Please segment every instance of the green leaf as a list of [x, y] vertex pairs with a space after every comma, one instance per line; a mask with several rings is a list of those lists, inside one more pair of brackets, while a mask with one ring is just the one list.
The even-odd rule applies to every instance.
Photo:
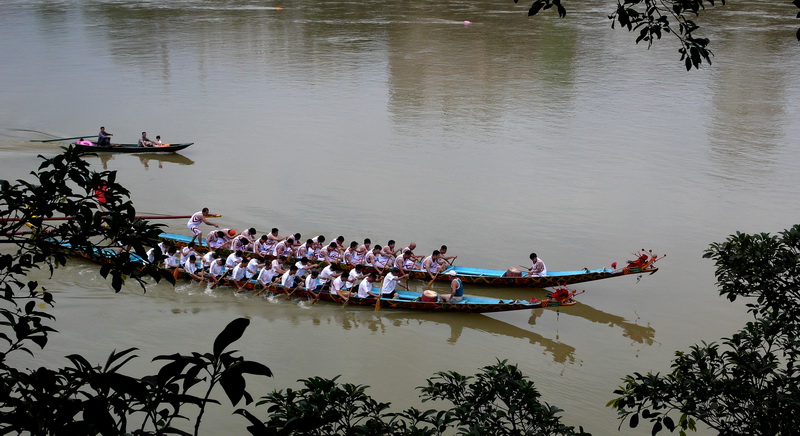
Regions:
[[244, 318], [238, 318], [229, 323], [221, 333], [216, 337], [213, 347], [213, 353], [215, 357], [219, 357], [228, 346], [239, 339], [240, 339], [251, 320]]

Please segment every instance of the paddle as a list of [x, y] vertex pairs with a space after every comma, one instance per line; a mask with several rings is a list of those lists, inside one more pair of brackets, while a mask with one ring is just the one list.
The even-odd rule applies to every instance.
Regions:
[[262, 294], [271, 288], [269, 284], [267, 285], [262, 287], [262, 289], [255, 293], [254, 296], [258, 296]]
[[216, 286], [226, 277], [228, 273], [232, 271], [232, 268], [228, 268], [219, 278], [210, 288], [211, 289], [215, 289]]
[[[300, 286], [300, 284], [298, 284], [292, 288], [291, 291], [286, 294], [285, 300], [288, 300]], [[320, 292], [322, 292], [321, 289]]]
[[427, 287], [431, 287], [436, 279], [439, 273], [439, 271], [437, 271], [437, 272], [434, 276], [432, 280], [427, 284]]
[[89, 137], [93, 137], [97, 135], [84, 135], [82, 136], [71, 137], [63, 138], [59, 138], [44, 140], [30, 140], [30, 142], [39, 142], [44, 143], [62, 141], [68, 140], [79, 139]]
[[377, 311], [380, 309], [380, 305], [382, 294], [382, 290], [379, 289], [379, 292], [378, 297], [376, 301], [375, 308], [374, 310]]

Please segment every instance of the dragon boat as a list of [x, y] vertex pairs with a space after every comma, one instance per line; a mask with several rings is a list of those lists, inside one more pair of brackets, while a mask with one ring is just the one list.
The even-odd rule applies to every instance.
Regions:
[[[637, 260], [629, 261], [624, 267], [616, 268], [616, 261], [611, 268], [585, 269], [572, 271], [548, 271], [546, 276], [530, 276], [526, 271], [486, 269], [458, 266], [450, 266], [433, 277], [425, 271], [414, 269], [409, 271], [411, 277], [426, 281], [448, 281], [452, 278], [445, 273], [454, 270], [464, 284], [476, 284], [484, 286], [542, 288], [573, 284], [617, 277], [628, 275], [649, 274], [655, 273], [658, 269], [654, 264], [658, 260], [663, 257], [650, 251], [642, 250], [636, 254]], [[192, 239], [188, 236], [170, 233], [162, 233], [159, 237], [180, 247], [187, 245]], [[206, 252], [209, 247], [196, 245], [194, 249], [198, 252]], [[345, 270], [349, 270], [352, 266], [344, 264], [339, 265]], [[230, 250], [222, 250], [229, 254]]]
[[[505, 300], [466, 295], [458, 302], [447, 302], [438, 296], [430, 300], [424, 293], [399, 290], [397, 298], [362, 298], [351, 296], [349, 298], [324, 291], [313, 293], [301, 287], [286, 288], [278, 284], [271, 284], [265, 287], [255, 280], [248, 280], [239, 292], [244, 291], [254, 292], [256, 296], [269, 292], [273, 294], [282, 294], [294, 298], [306, 298], [314, 303], [318, 300], [355, 306], [368, 306], [378, 308], [419, 311], [442, 312], [477, 313], [499, 312], [574, 305], [576, 301], [572, 298], [576, 293], [557, 290], [541, 301], [535, 298], [528, 300]], [[71, 248], [68, 244], [58, 244], [61, 251], [69, 255], [83, 258], [99, 264], [108, 263], [116, 253], [108, 248], [91, 252]], [[185, 280], [197, 281], [183, 270], [166, 270], [162, 268], [163, 272]], [[235, 283], [224, 274], [218, 284], [227, 287], [234, 287]], [[132, 253], [130, 255], [133, 262], [143, 265], [147, 261]], [[373, 292], [380, 293], [380, 287], [373, 287]]]

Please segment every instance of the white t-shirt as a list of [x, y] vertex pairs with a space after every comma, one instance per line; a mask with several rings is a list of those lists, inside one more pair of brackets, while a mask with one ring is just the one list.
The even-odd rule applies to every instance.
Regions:
[[381, 290], [382, 294], [390, 294], [394, 293], [398, 280], [394, 280], [397, 278], [390, 271], [385, 277], [383, 281]]
[[372, 283], [368, 282], [370, 281], [366, 279], [364, 279], [359, 286], [357, 295], [362, 298], [366, 298], [370, 296], [369, 294], [372, 290]]
[[340, 276], [333, 280], [330, 290], [330, 294], [335, 295], [339, 295], [339, 291], [345, 289], [346, 281], [347, 280], [342, 280], [342, 276]]
[[315, 290], [318, 285], [319, 285], [319, 281], [318, 278], [314, 278], [314, 277], [310, 275], [306, 278], [305, 283], [305, 288], [309, 290]]
[[283, 275], [281, 279], [281, 284], [284, 288], [288, 289], [294, 287], [294, 283], [295, 275], [290, 272], [291, 271], [286, 271]]
[[232, 272], [232, 279], [235, 281], [241, 281], [245, 276], [246, 268], [247, 267], [240, 264], [236, 266], [235, 266]]

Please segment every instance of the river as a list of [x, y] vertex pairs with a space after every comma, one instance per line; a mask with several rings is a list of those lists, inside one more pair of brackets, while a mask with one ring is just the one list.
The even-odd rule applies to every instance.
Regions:
[[[245, 0], [110, 1], [5, 1], [0, 18], [0, 179], [24, 178], [39, 165], [38, 154], [53, 156], [58, 145], [29, 140], [95, 134], [102, 124], [121, 142], [135, 142], [143, 130], [168, 142], [196, 142], [176, 156], [105, 156], [89, 158], [95, 170], [115, 170], [142, 214], [189, 214], [208, 206], [223, 227], [269, 229], [359, 240], [417, 242], [422, 252], [447, 244], [460, 265], [502, 269], [527, 263], [529, 252], [537, 252], [551, 271], [596, 268], [627, 260], [642, 247], [666, 255], [656, 275], [586, 283], [575, 307], [484, 315], [419, 314], [237, 296], [188, 284], [127, 287], [116, 296], [91, 264], [76, 262], [58, 270], [45, 286], [56, 294], [57, 334], [32, 363], [19, 356], [19, 365], [66, 365], [65, 355], [78, 351], [99, 364], [112, 350], [138, 346], [141, 357], [130, 366], [131, 373], [149, 372], [153, 355], [210, 348], [217, 333], [234, 317], [248, 316], [253, 322], [236, 348], [273, 369], [275, 377], [254, 383], [257, 395], [297, 385], [296, 380], [316, 375], [372, 386], [367, 392], [398, 409], [421, 405], [415, 388], [437, 371], [454, 370], [470, 375], [501, 358], [516, 364], [533, 379], [546, 401], [564, 409], [564, 421], [598, 435], [619, 434], [615, 412], [605, 407], [625, 374], [668, 370], [675, 351], [732, 334], [749, 319], [741, 302], [731, 304], [717, 295], [712, 261], [702, 259], [703, 249], [735, 232], [776, 232], [794, 225], [799, 215], [800, 62], [793, 5], [760, 1], [710, 8], [698, 20], [712, 40], [713, 64], [687, 73], [669, 35], [649, 49], [634, 44], [635, 34], [610, 28], [611, 1], [569, 5], [566, 19], [550, 13], [527, 19], [528, 4], [492, 1], [281, 2]], [[225, 408], [213, 408], [204, 434], [226, 434], [245, 425]], [[466, 293], [505, 298], [542, 297], [545, 291], [467, 287]], [[183, 220], [165, 222], [173, 232], [188, 233]]]

